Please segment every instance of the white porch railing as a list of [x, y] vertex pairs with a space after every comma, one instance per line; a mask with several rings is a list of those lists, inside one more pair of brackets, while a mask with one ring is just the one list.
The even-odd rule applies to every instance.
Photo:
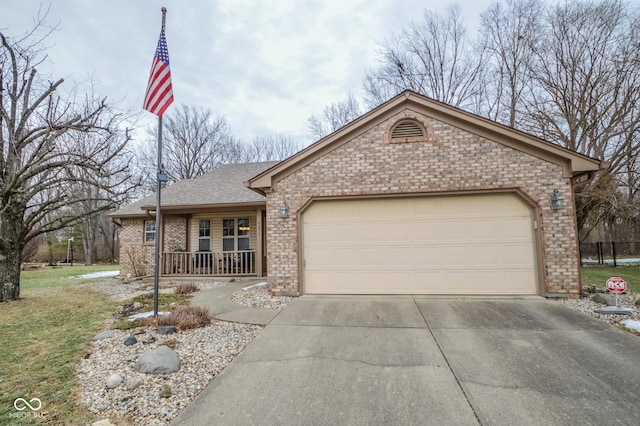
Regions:
[[229, 276], [252, 275], [256, 274], [255, 260], [256, 256], [255, 251], [234, 251], [232, 252], [166, 252], [162, 253], [161, 266], [162, 264], [161, 273], [164, 276], [170, 275], [221, 276]]

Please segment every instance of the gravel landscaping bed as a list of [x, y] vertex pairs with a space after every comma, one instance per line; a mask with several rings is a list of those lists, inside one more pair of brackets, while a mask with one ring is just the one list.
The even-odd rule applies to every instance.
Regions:
[[275, 309], [282, 310], [289, 303], [292, 298], [285, 296], [273, 296], [268, 292], [264, 286], [259, 286], [257, 287], [253, 287], [246, 290], [240, 289], [232, 293], [231, 300], [235, 303], [248, 307], [267, 309]]
[[[579, 311], [594, 318], [604, 321], [617, 326], [621, 326], [619, 321], [628, 320], [640, 320], [640, 306], [636, 305], [640, 303], [640, 295], [634, 294], [624, 294], [619, 296], [619, 306], [626, 308], [633, 308], [634, 312], [630, 315], [619, 315], [603, 314], [596, 312], [608, 306], [604, 304], [595, 302], [593, 298], [596, 294], [603, 295], [607, 291], [603, 288], [589, 288], [594, 294], [586, 294], [578, 299], [563, 299], [562, 303], [571, 308]], [[615, 295], [604, 295], [611, 300], [615, 300]]]
[[[215, 321], [209, 326], [163, 336], [157, 334], [151, 327], [132, 330], [118, 330], [109, 338], [93, 342], [91, 351], [80, 362], [78, 378], [82, 388], [81, 399], [91, 412], [116, 424], [126, 423], [144, 425], [165, 425], [178, 415], [218, 373], [224, 369], [255, 337], [263, 327], [253, 325]], [[178, 372], [170, 374], [143, 374], [136, 371], [133, 367], [138, 355], [162, 345], [170, 346], [180, 356], [181, 366]], [[122, 379], [122, 383], [113, 389], [106, 388], [107, 379], [117, 373]], [[134, 333], [142, 333], [135, 335], [138, 342], [130, 346], [124, 346], [124, 340]], [[161, 396], [162, 391], [170, 393]]]
[[[77, 376], [81, 386], [81, 397], [88, 410], [104, 420], [108, 419], [115, 424], [166, 425], [180, 413], [216, 375], [226, 367], [255, 337], [263, 327], [254, 325], [213, 320], [212, 324], [201, 328], [160, 336], [153, 327], [144, 327], [128, 330], [115, 330], [110, 337], [92, 342], [92, 347], [80, 362]], [[139, 356], [162, 345], [172, 348], [180, 357], [181, 364], [179, 372], [168, 374], [141, 374], [133, 368]], [[124, 283], [110, 279], [80, 285], [84, 287], [111, 295], [119, 303], [153, 291], [153, 284], [141, 282]], [[263, 286], [235, 291], [231, 300], [244, 306], [268, 309], [283, 309], [291, 299], [290, 297], [272, 297]], [[193, 283], [202, 291], [224, 286], [226, 281], [161, 281], [159, 293], [173, 293], [178, 285]], [[113, 388], [107, 386], [108, 381], [118, 375], [122, 382]], [[128, 347], [123, 343], [132, 336], [138, 341]], [[108, 324], [114, 323], [115, 319], [108, 320]]]

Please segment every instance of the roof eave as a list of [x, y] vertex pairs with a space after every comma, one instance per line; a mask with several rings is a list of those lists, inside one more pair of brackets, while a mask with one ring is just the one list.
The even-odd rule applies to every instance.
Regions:
[[[259, 201], [240, 202], [224, 203], [194, 204], [175, 205], [161, 206], [161, 211], [165, 212], [168, 211], [203, 210], [212, 209], [222, 209], [252, 207], [257, 207], [266, 205], [266, 200], [261, 200]], [[141, 209], [148, 211], [155, 211], [156, 205], [149, 205], [147, 206], [142, 206]]]

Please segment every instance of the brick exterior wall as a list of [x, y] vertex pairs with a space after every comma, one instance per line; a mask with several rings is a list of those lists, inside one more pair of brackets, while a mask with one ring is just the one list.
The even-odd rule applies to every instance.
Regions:
[[[423, 194], [462, 191], [484, 191], [496, 189], [516, 189], [535, 204], [538, 223], [538, 263], [544, 265], [544, 276], [540, 277], [544, 284], [543, 296], [560, 296], [577, 297], [579, 293], [579, 268], [573, 195], [570, 180], [564, 177], [560, 166], [473, 134], [423, 115], [407, 110], [393, 116], [277, 182], [267, 196], [268, 281], [271, 293], [297, 295], [300, 290], [298, 214], [309, 201], [315, 197], [409, 194]], [[389, 131], [397, 121], [405, 117], [416, 119], [427, 128], [428, 141], [404, 143], [390, 143]], [[564, 200], [564, 209], [551, 210], [550, 195], [555, 188]], [[279, 218], [279, 210], [285, 198], [290, 208], [289, 218]]]
[[[144, 243], [144, 221], [154, 219], [134, 218], [123, 218], [119, 236], [120, 246], [120, 272], [123, 277], [130, 273], [132, 277], [138, 276], [153, 275], [154, 271], [155, 255], [155, 243]], [[163, 235], [164, 245], [164, 250], [172, 251], [185, 250], [187, 243], [187, 220], [185, 217], [173, 216], [163, 216], [163, 225], [164, 231]]]

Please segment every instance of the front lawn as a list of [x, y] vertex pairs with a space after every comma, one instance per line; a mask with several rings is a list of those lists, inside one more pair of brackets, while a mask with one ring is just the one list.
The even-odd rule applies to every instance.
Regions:
[[594, 285], [600, 287], [605, 287], [607, 280], [612, 277], [620, 277], [627, 282], [628, 292], [640, 293], [640, 266], [620, 266], [616, 267], [605, 265], [607, 266], [584, 266], [580, 268], [581, 273], [582, 285]]
[[[84, 408], [77, 403], [76, 367], [80, 357], [87, 351], [92, 336], [100, 329], [104, 322], [114, 312], [115, 306], [110, 297], [73, 285], [88, 281], [75, 276], [95, 272], [119, 269], [113, 265], [95, 266], [64, 266], [23, 272], [21, 283], [21, 300], [8, 303], [0, 303], [0, 377], [0, 424], [39, 424], [43, 423], [58, 424], [84, 424], [90, 422], [91, 418]], [[28, 407], [20, 413], [13, 407], [17, 397], [29, 401], [33, 398], [41, 399], [42, 407], [34, 413]]]

